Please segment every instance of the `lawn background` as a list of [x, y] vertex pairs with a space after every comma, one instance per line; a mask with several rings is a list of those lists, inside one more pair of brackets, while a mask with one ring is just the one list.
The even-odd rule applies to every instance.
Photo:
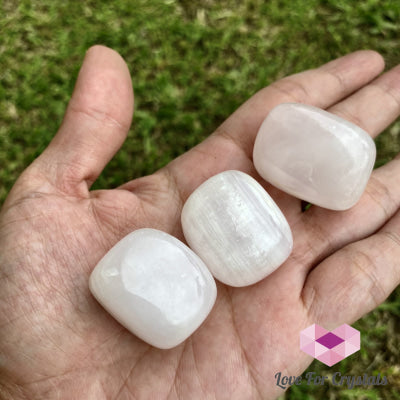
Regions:
[[[193, 1], [188, 0], [80, 1], [65, 1], [43, 0], [29, 1], [3, 0], [0, 6], [0, 204], [20, 173], [46, 146], [59, 126], [85, 52], [92, 44], [100, 43], [116, 49], [126, 60], [131, 72], [135, 94], [135, 114], [133, 126], [123, 148], [110, 163], [96, 183], [94, 188], [112, 188], [130, 179], [151, 173], [202, 140], [252, 94], [280, 77], [314, 67], [351, 51], [370, 48], [379, 51], [384, 57], [388, 68], [400, 63], [400, 1], [297, 0]], [[327, 376], [337, 371], [347, 375], [385, 374], [390, 384], [384, 387], [348, 389], [329, 385], [292, 387], [282, 398], [291, 399], [400, 399], [400, 290], [396, 291], [383, 305], [353, 325], [362, 332], [362, 351], [329, 369], [315, 360], [308, 370]], [[400, 151], [400, 123], [395, 123], [377, 140], [378, 154], [377, 165], [382, 165]]]

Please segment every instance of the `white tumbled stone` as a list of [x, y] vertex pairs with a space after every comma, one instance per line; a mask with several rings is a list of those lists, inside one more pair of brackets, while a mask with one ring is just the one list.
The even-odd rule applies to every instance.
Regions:
[[257, 282], [269, 275], [285, 261], [291, 252], [293, 243], [290, 228], [283, 214], [269, 195], [256, 180], [243, 172], [230, 170], [218, 174], [210, 178], [198, 187], [189, 197], [183, 207], [181, 218], [184, 235], [190, 247], [201, 257], [216, 279], [231, 286], [246, 286]]
[[107, 311], [127, 329], [146, 342], [156, 347], [165, 349], [174, 347], [191, 335], [207, 317], [216, 299], [216, 285], [212, 276], [200, 258], [182, 242], [167, 233], [152, 229], [145, 228], [134, 231], [123, 238], [101, 259], [90, 276], [89, 285], [92, 294]]
[[374, 142], [366, 132], [356, 125], [328, 112], [308, 105], [292, 103], [285, 103], [279, 105], [272, 110], [261, 125], [255, 141], [253, 156], [254, 165], [259, 174], [267, 181], [281, 190], [301, 199], [322, 207], [335, 210], [347, 210], [357, 203], [365, 189], [373, 168], [376, 155], [376, 150]]

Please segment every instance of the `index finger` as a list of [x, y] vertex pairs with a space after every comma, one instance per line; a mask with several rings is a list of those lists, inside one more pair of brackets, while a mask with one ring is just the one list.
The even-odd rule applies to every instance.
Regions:
[[251, 157], [254, 141], [259, 127], [271, 109], [280, 103], [293, 102], [308, 104], [325, 109], [348, 96], [374, 79], [384, 69], [384, 61], [378, 53], [369, 50], [365, 50], [352, 53], [327, 63], [316, 69], [308, 70], [279, 80], [258, 92], [246, 102], [235, 112], [218, 128], [217, 133], [230, 137]]
[[384, 68], [383, 58], [376, 52], [367, 50], [355, 52], [330, 62], [316, 69], [310, 70], [287, 77], [261, 90], [248, 100], [225, 121], [211, 136], [188, 152], [174, 160], [158, 172], [164, 175], [183, 201], [190, 195], [192, 191], [208, 178], [224, 170], [233, 169], [241, 170], [252, 175], [256, 175], [252, 162], [252, 153], [255, 137], [260, 125], [271, 109], [282, 102], [301, 102], [324, 108], [331, 106], [365, 85], [376, 77]]

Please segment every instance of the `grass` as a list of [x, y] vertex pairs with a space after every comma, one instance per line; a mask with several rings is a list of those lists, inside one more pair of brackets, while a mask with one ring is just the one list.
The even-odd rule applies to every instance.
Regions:
[[[350, 2], [346, 0], [261, 0], [227, 1], [205, 0], [196, 3], [190, 0], [79, 1], [57, 2], [49, 0], [21, 1], [3, 0], [0, 9], [0, 204], [19, 174], [49, 143], [60, 123], [86, 49], [97, 42], [118, 50], [128, 63], [133, 79], [136, 101], [134, 123], [124, 147], [110, 163], [96, 183], [95, 188], [111, 188], [133, 178], [149, 174], [206, 137], [231, 113], [252, 94], [280, 77], [314, 67], [351, 51], [369, 48], [379, 51], [385, 58], [388, 68], [400, 62], [400, 2], [387, 0], [368, 0], [361, 2]], [[365, 389], [328, 386], [314, 387], [304, 385], [292, 388], [283, 397], [287, 399], [356, 399], [400, 398], [400, 343], [399, 332], [400, 294], [398, 290], [382, 306], [353, 325], [363, 333], [362, 351], [340, 363], [338, 368], [347, 374], [384, 373], [390, 377], [388, 386]], [[400, 151], [400, 123], [392, 125], [377, 141], [378, 153], [377, 165], [382, 165]], [[309, 368], [321, 375], [331, 373], [336, 367], [325, 369], [321, 363], [315, 362]]]

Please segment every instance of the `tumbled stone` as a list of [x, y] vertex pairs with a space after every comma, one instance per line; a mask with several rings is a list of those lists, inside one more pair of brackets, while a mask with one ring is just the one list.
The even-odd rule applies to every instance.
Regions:
[[216, 286], [213, 278], [201, 259], [184, 244], [174, 237], [158, 230], [146, 228], [134, 231], [123, 238], [101, 259], [90, 276], [89, 286], [93, 295], [106, 310], [127, 329], [146, 342], [156, 347], [165, 349], [174, 347], [183, 341], [195, 331], [208, 315], [216, 299]]
[[201, 185], [190, 195], [183, 208], [181, 218], [184, 235], [190, 247], [200, 256], [216, 279], [231, 286], [246, 286], [257, 282], [269, 275], [286, 260], [292, 249], [292, 235], [288, 224], [281, 211], [269, 195], [257, 181], [243, 172], [230, 170], [220, 173], [210, 178]]
[[261, 125], [255, 141], [253, 156], [254, 165], [259, 174], [267, 181], [283, 191], [303, 200], [322, 207], [335, 210], [346, 210], [356, 204], [364, 191], [373, 168], [376, 155], [376, 148], [373, 140], [366, 132], [356, 125], [328, 112], [308, 105], [292, 103], [279, 104], [272, 110]]

